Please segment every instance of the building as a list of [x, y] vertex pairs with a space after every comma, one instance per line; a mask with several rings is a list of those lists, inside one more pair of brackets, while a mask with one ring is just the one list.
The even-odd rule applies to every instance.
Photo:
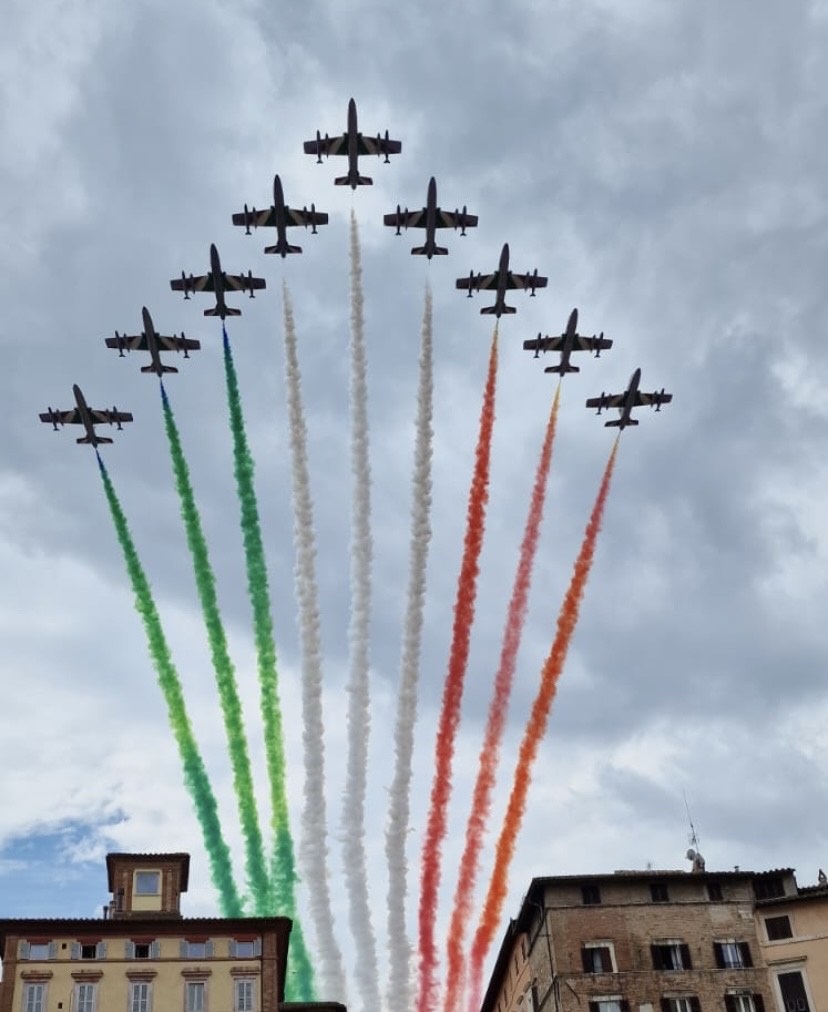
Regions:
[[101, 919], [0, 919], [0, 949], [4, 972], [0, 988], [0, 1012], [276, 1012], [285, 1007], [320, 1012], [345, 1012], [339, 1003], [286, 1005], [284, 988], [291, 920], [283, 917], [221, 918], [184, 918], [181, 913], [181, 895], [188, 888], [189, 854], [109, 854], [106, 860], [110, 898]]
[[761, 896], [757, 895], [756, 908], [757, 934], [771, 981], [771, 986], [779, 1012], [821, 1012], [828, 1007], [828, 880], [821, 871], [818, 885], [798, 888], [794, 876], [765, 878]]
[[533, 878], [518, 915], [506, 931], [480, 1012], [739, 1012], [772, 1012], [776, 1007], [754, 916], [755, 901], [766, 881], [781, 881], [790, 898], [797, 896], [792, 869], [765, 873], [704, 871], [700, 860], [691, 871], [622, 871], [611, 874]]

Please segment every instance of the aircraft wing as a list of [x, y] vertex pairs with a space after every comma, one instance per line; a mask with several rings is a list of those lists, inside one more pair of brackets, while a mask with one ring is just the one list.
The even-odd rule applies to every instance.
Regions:
[[400, 212], [398, 216], [396, 212], [385, 214], [383, 218], [383, 223], [388, 226], [397, 226], [406, 228], [413, 227], [426, 227], [426, 208], [420, 210]]
[[478, 223], [478, 216], [460, 211], [449, 212], [438, 208], [436, 216], [436, 227], [461, 228], [475, 227]]
[[396, 140], [388, 139], [381, 135], [374, 137], [366, 136], [360, 133], [357, 138], [357, 150], [359, 155], [386, 155], [397, 154], [401, 152], [401, 142]]
[[610, 395], [603, 394], [597, 397], [588, 398], [586, 402], [586, 407], [600, 409], [620, 407], [624, 403], [625, 393]]
[[199, 341], [194, 339], [190, 339], [183, 336], [173, 335], [168, 336], [164, 335], [156, 335], [157, 340], [161, 349], [180, 352], [182, 351], [199, 350], [201, 346]]
[[240, 212], [232, 214], [232, 224], [240, 226], [252, 226], [256, 227], [275, 226], [276, 222], [275, 209], [272, 207], [266, 210], [258, 211], [254, 209], [245, 214], [245, 212]]
[[46, 423], [73, 424], [80, 424], [82, 420], [79, 410], [76, 408], [65, 410], [57, 410], [50, 412], [40, 413], [39, 417], [41, 421]]
[[215, 291], [215, 287], [212, 272], [211, 274], [200, 276], [186, 276], [171, 280], [170, 283], [172, 291], [182, 291], [186, 294], [205, 291], [211, 292]]
[[263, 289], [266, 287], [266, 281], [262, 278], [252, 277], [252, 275], [237, 275], [225, 273], [224, 278], [225, 288], [238, 291], [249, 291]]
[[107, 424], [129, 422], [133, 422], [133, 415], [128, 412], [122, 412], [114, 409], [90, 409], [90, 414], [94, 423]]
[[492, 274], [484, 275], [479, 274], [457, 279], [456, 286], [459, 289], [480, 291], [481, 290], [491, 289], [497, 287], [497, 274]]
[[548, 279], [533, 273], [519, 274], [509, 271], [505, 288], [510, 289], [543, 288], [546, 287]]
[[323, 155], [328, 155], [347, 154], [347, 135], [343, 134], [333, 138], [325, 137], [304, 142], [303, 148], [306, 154]]
[[528, 339], [523, 342], [523, 349], [533, 351], [560, 351], [563, 345], [563, 336], [549, 336], [541, 337], [540, 335], [536, 338]]
[[330, 216], [324, 212], [320, 212], [313, 210], [291, 208], [287, 206], [286, 213], [289, 220], [288, 224], [311, 226], [327, 224]]
[[131, 351], [148, 349], [148, 341], [144, 334], [138, 335], [122, 335], [105, 339], [105, 343], [108, 348]]
[[662, 391], [648, 393], [637, 391], [635, 405], [638, 406], [659, 406], [662, 404], [670, 403], [672, 399], [672, 394]]
[[611, 339], [607, 339], [602, 336], [588, 336], [576, 335], [574, 346], [575, 350], [590, 351], [598, 351], [611, 348], [613, 343]]

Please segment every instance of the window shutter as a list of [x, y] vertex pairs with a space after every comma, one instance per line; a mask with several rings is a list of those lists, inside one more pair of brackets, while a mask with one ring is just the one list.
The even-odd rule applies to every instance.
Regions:
[[742, 960], [743, 967], [752, 967], [753, 965], [749, 945], [747, 942], [739, 942], [738, 947]]
[[586, 947], [582, 947], [582, 962], [584, 973], [589, 973], [593, 971], [592, 950]]
[[150, 958], [155, 959], [160, 958], [160, 941], [155, 940], [150, 943]]
[[237, 958], [237, 944], [235, 939], [229, 939], [229, 952], [230, 958]]
[[661, 1012], [670, 1012], [670, 1003], [669, 999], [662, 997], [660, 1000]]
[[26, 941], [20, 941], [19, 946], [19, 959], [30, 959], [30, 944]]
[[691, 1012], [701, 1012], [701, 1006], [700, 999], [696, 996], [691, 996], [689, 999]]
[[188, 948], [186, 940], [182, 939], [180, 942], [180, 958], [186, 958], [188, 954]]
[[683, 969], [692, 969], [692, 962], [690, 952], [689, 945], [685, 944], [681, 944], [680, 947], [681, 965]]
[[599, 1012], [599, 1006], [597, 1002], [593, 1001], [588, 1001], [589, 1012]]
[[261, 938], [256, 938], [254, 944], [254, 956], [258, 957], [261, 956], [262, 951], [262, 947]]
[[653, 965], [654, 969], [659, 970], [664, 969], [661, 949], [660, 946], [654, 944], [650, 946]]
[[765, 1012], [765, 1005], [763, 997], [760, 993], [754, 993], [752, 996], [754, 1005], [756, 1012]]
[[210, 959], [213, 955], [213, 940], [208, 940], [205, 944], [205, 956]]
[[[715, 960], [717, 968], [725, 968], [725, 963], [722, 944], [717, 942], [713, 942]], [[728, 1012], [732, 1012], [732, 1003], [728, 1007], [726, 999], [726, 1005]]]
[[125, 953], [127, 959], [135, 959], [135, 945], [131, 940], [127, 940], [125, 944]]
[[97, 943], [97, 947], [96, 958], [102, 960], [106, 958], [106, 953], [107, 947], [105, 942], [101, 941]]
[[80, 943], [76, 942], [71, 942], [71, 960], [79, 960], [81, 957], [81, 948]]
[[726, 1012], [737, 1012], [736, 1002], [734, 996], [730, 994], [725, 994], [725, 1006]]
[[57, 958], [57, 942], [53, 941], [49, 943], [48, 956], [49, 959], [52, 960]]
[[622, 999], [619, 1004], [620, 1008], [620, 1012], [630, 1012], [630, 1008], [629, 1001], [625, 999]]

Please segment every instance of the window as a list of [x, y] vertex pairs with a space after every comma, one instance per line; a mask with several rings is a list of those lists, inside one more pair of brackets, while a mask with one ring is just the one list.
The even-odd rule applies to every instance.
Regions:
[[94, 1012], [95, 1006], [95, 985], [91, 983], [80, 983], [76, 985], [75, 992], [74, 1012]]
[[252, 958], [261, 955], [261, 946], [260, 939], [230, 939], [230, 954], [231, 958]]
[[669, 897], [668, 888], [666, 883], [657, 882], [657, 883], [650, 883], [650, 889], [652, 902], [656, 903], [661, 902], [669, 902]]
[[97, 958], [97, 943], [91, 943], [89, 944], [82, 944], [80, 947], [80, 958], [83, 959], [93, 960]]
[[740, 941], [714, 941], [714, 954], [717, 968], [746, 968], [753, 966], [748, 943]]
[[725, 1004], [726, 1012], [764, 1012], [764, 1001], [761, 994], [746, 992], [732, 992], [725, 995]]
[[709, 901], [718, 902], [723, 901], [723, 891], [720, 883], [716, 882], [707, 882], [707, 893]]
[[754, 880], [753, 885], [755, 895], [757, 899], [768, 899], [781, 897], [785, 895], [783, 879], [779, 876], [771, 876]]
[[581, 886], [582, 898], [583, 905], [597, 905], [601, 903], [600, 888], [596, 885], [586, 884]]
[[204, 939], [186, 939], [181, 941], [180, 954], [182, 958], [195, 959], [201, 959], [210, 958], [213, 953], [213, 947], [211, 941]]
[[134, 891], [136, 895], [160, 895], [160, 872], [156, 871], [136, 871], [134, 878]]
[[783, 1005], [787, 1012], [809, 1012], [810, 1008], [802, 972], [798, 970], [788, 970], [777, 974], [777, 981], [782, 999]]
[[160, 946], [158, 940], [150, 940], [143, 939], [139, 940], [130, 940], [126, 942], [126, 958], [131, 959], [143, 960], [146, 959], [158, 959], [160, 955]]
[[590, 973], [615, 972], [613, 947], [611, 942], [585, 942], [582, 948], [582, 959], [584, 972]]
[[45, 997], [46, 985], [42, 983], [26, 983], [23, 988], [23, 1012], [44, 1012], [45, 1006]]
[[205, 985], [204, 981], [186, 982], [185, 1005], [185, 1012], [205, 1012]]
[[672, 970], [693, 969], [688, 945], [679, 940], [664, 940], [651, 945], [651, 951], [653, 966], [655, 970]]
[[23, 942], [23, 949], [21, 953], [21, 957], [31, 960], [46, 960], [56, 958], [56, 944], [48, 941]]
[[629, 1012], [629, 1002], [618, 996], [595, 997], [588, 1002], [589, 1008], [589, 1012]]
[[765, 926], [768, 940], [772, 941], [791, 938], [793, 935], [790, 922], [790, 918], [785, 914], [780, 916], [765, 918]]
[[242, 979], [234, 981], [234, 1008], [235, 1012], [253, 1012], [254, 1008], [254, 981]]
[[662, 1012], [701, 1012], [701, 1007], [700, 1002], [697, 996], [683, 996], [681, 997], [663, 997], [661, 1000], [661, 1008]]
[[131, 982], [130, 987], [130, 1012], [151, 1012], [151, 984], [147, 982]]

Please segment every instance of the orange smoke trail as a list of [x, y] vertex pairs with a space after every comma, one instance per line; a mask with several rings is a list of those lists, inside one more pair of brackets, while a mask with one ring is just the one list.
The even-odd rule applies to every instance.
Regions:
[[470, 915], [484, 835], [491, 808], [491, 800], [500, 754], [500, 749], [525, 617], [534, 561], [538, 543], [559, 407], [560, 382], [554, 397], [538, 464], [511, 598], [508, 610], [499, 665], [496, 675], [484, 739], [479, 758], [479, 767], [466, 834], [465, 848], [461, 860], [447, 944], [448, 961], [445, 1012], [455, 1012], [462, 989], [465, 965], [463, 951], [468, 920]]
[[508, 874], [523, 816], [535, 758], [546, 729], [548, 717], [578, 617], [580, 605], [591, 566], [598, 534], [608, 494], [618, 448], [618, 438], [610, 454], [568, 589], [558, 618], [556, 635], [541, 674], [541, 682], [521, 744], [512, 790], [496, 850], [494, 869], [483, 911], [473, 942], [470, 958], [471, 993], [468, 1007], [470, 1011], [479, 1009], [482, 986], [483, 963], [498, 927], [507, 890]]
[[496, 389], [498, 329], [496, 325], [493, 335], [467, 512], [467, 524], [454, 613], [453, 633], [435, 748], [435, 770], [431, 793], [431, 801], [421, 862], [421, 889], [419, 907], [419, 988], [417, 1002], [418, 1012], [431, 1012], [436, 1003], [435, 971], [437, 962], [434, 933], [440, 875], [441, 844], [445, 836], [456, 733], [459, 722], [464, 678], [468, 659], [471, 628], [473, 624], [480, 553], [482, 548], [489, 479], [490, 454]]

